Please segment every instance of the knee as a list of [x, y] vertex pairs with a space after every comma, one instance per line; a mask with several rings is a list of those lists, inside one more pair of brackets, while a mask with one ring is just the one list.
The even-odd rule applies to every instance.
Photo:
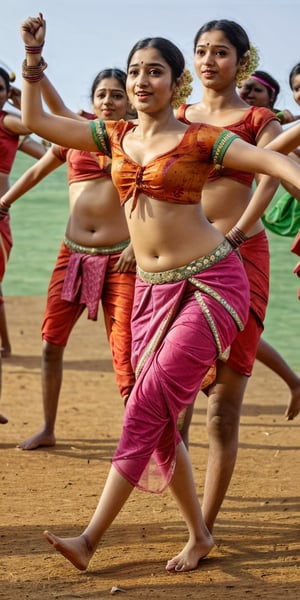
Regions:
[[238, 433], [240, 418], [240, 408], [235, 405], [220, 404], [216, 402], [209, 407], [207, 419], [207, 429], [209, 438], [211, 438], [223, 444], [228, 444], [232, 441], [235, 441]]
[[62, 360], [64, 349], [63, 347], [53, 344], [50, 343], [44, 340], [43, 342], [42, 359], [44, 363], [48, 363]]

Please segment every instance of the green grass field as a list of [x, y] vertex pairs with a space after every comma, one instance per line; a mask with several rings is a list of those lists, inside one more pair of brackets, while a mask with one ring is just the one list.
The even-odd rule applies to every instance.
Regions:
[[[3, 285], [4, 294], [8, 296], [16, 296], [45, 295], [52, 270], [65, 229], [68, 216], [68, 190], [65, 166], [62, 166], [16, 203], [11, 210], [11, 222], [14, 244]], [[285, 238], [269, 233], [271, 256], [271, 292], [264, 337], [276, 347], [296, 370], [300, 372], [300, 303], [297, 298], [297, 292], [300, 282], [292, 272], [298, 258], [290, 252], [292, 238]], [[11, 184], [32, 164], [33, 160], [20, 152], [17, 156], [11, 178]]]

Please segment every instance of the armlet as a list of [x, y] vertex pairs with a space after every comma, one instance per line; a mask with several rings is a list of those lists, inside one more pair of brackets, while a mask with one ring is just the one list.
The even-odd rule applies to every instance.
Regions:
[[216, 141], [213, 147], [212, 152], [212, 156], [215, 169], [220, 169], [222, 166], [222, 162], [225, 154], [228, 148], [234, 139], [236, 139], [240, 136], [238, 136], [225, 129], [220, 135]]
[[93, 139], [97, 146], [100, 151], [101, 152], [111, 157], [111, 151], [109, 138], [106, 130], [105, 123], [101, 120], [90, 120], [90, 126], [92, 134]]

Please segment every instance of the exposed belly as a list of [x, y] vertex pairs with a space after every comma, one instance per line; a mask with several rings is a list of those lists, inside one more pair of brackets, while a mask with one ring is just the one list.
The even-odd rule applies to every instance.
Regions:
[[213, 250], [224, 238], [216, 229], [210, 225], [203, 215], [200, 205], [185, 205], [160, 201], [141, 195], [134, 210], [130, 211], [130, 202], [125, 208], [128, 215], [128, 223], [137, 263], [143, 270], [153, 272], [164, 271], [188, 264], [193, 260], [202, 256]]
[[251, 198], [251, 190], [245, 186], [228, 178], [220, 178], [219, 180], [208, 183], [204, 186], [202, 194], [202, 208], [205, 215], [210, 222], [220, 231], [224, 234], [228, 232], [237, 222], [247, 207]]
[[92, 247], [109, 246], [129, 238], [129, 235], [124, 210], [121, 206], [117, 192], [110, 179], [99, 179], [83, 182], [75, 183], [70, 186], [70, 216], [66, 230], [66, 235], [73, 241], [79, 244]]

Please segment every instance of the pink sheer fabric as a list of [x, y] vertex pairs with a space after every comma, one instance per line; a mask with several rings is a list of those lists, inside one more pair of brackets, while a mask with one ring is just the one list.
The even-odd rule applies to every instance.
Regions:
[[[113, 459], [113, 465], [131, 484], [141, 489], [159, 493], [170, 483], [175, 467], [176, 446], [182, 440], [177, 427], [178, 417], [183, 410], [195, 400], [203, 379], [217, 357], [216, 345], [212, 332], [195, 296], [195, 286], [187, 279], [176, 283], [148, 284], [137, 278], [132, 321], [132, 361], [137, 379], [126, 406], [122, 435]], [[242, 265], [235, 253], [231, 252], [225, 259], [194, 277], [211, 287], [236, 310], [244, 324], [247, 320], [249, 308], [249, 285]], [[228, 348], [238, 331], [236, 323], [224, 307], [213, 297], [201, 292], [215, 323], [223, 351]], [[233, 281], [232, 274], [233, 270], [236, 276]]]

